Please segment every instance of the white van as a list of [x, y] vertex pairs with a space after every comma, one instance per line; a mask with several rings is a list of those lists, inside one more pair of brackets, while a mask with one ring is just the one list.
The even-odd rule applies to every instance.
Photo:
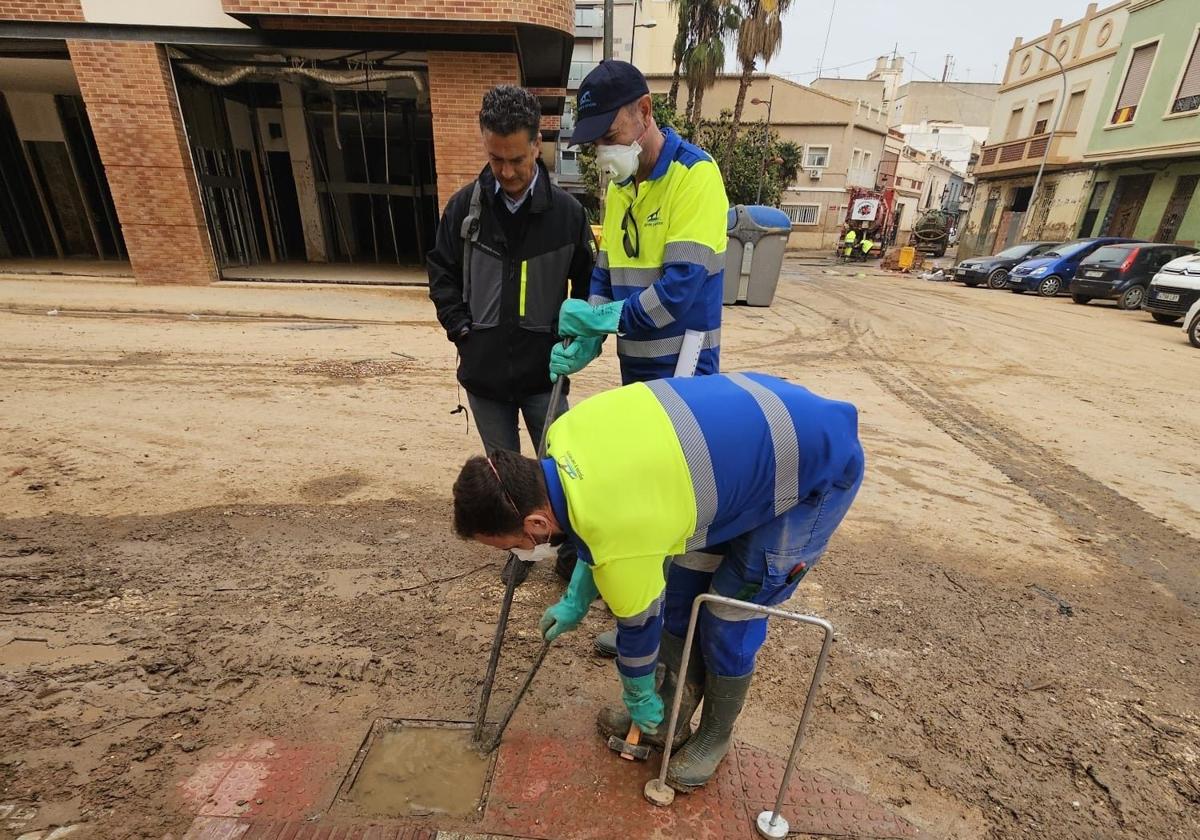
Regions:
[[1155, 320], [1161, 323], [1172, 324], [1184, 319], [1184, 328], [1193, 344], [1200, 346], [1200, 305], [1200, 254], [1192, 254], [1172, 260], [1159, 270], [1150, 283], [1142, 308], [1150, 312]]

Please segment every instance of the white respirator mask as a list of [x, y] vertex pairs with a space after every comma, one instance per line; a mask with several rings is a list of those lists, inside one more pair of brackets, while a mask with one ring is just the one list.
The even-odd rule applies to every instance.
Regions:
[[548, 542], [535, 545], [532, 549], [512, 548], [511, 551], [520, 561], [527, 563], [532, 563], [545, 560], [554, 559], [557, 557], [557, 548]]
[[596, 158], [597, 164], [601, 170], [617, 183], [622, 184], [631, 179], [637, 173], [639, 162], [639, 158], [642, 148], [639, 142], [635, 140], [629, 145], [598, 145], [596, 149]]

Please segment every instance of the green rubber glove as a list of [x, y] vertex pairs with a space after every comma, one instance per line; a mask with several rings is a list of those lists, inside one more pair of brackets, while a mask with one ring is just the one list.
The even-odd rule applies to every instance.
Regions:
[[571, 375], [581, 370], [600, 354], [603, 341], [602, 337], [588, 337], [576, 339], [568, 345], [564, 347], [562, 343], [556, 344], [551, 352], [549, 368], [550, 372], [550, 382], [555, 382], [560, 375]]
[[623, 301], [615, 301], [598, 305], [592, 305], [582, 300], [568, 297], [561, 306], [559, 316], [558, 331], [561, 336], [584, 337], [594, 337], [618, 333]]
[[622, 699], [633, 721], [643, 733], [656, 734], [664, 718], [664, 703], [655, 688], [655, 677], [653, 673], [637, 677], [620, 676], [623, 688]]
[[539, 629], [546, 641], [552, 641], [563, 633], [575, 629], [587, 614], [590, 604], [599, 594], [593, 578], [591, 567], [580, 558], [576, 564], [571, 580], [561, 599], [547, 609], [539, 621]]

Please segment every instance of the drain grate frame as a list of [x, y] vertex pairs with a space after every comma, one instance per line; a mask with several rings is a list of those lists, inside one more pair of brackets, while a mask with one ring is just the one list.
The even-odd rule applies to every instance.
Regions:
[[[350, 795], [371, 750], [385, 734], [404, 730], [425, 729], [463, 731], [469, 734], [474, 728], [474, 722], [449, 720], [414, 718], [393, 718], [381, 717], [373, 720], [361, 742], [352, 762], [334, 796], [329, 812], [360, 810], [360, 806]], [[427, 815], [415, 814], [396, 818], [408, 822], [425, 822], [436, 821], [443, 825], [448, 819], [477, 823], [482, 820], [489, 800], [499, 749], [488, 755], [483, 781], [476, 804], [469, 817], [449, 817], [445, 814], [434, 813]]]

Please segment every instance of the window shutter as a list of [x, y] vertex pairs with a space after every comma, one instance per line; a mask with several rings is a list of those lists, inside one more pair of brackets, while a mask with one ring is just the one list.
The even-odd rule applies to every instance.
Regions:
[[1122, 91], [1117, 104], [1117, 111], [1129, 107], [1136, 107], [1140, 101], [1149, 77], [1150, 70], [1157, 48], [1157, 42], [1137, 48], [1133, 54]]
[[[1172, 111], [1177, 112], [1196, 109], [1200, 104], [1194, 101], [1200, 94], [1200, 37], [1197, 37], [1193, 50], [1178, 91]], [[1183, 100], [1194, 100], [1187, 103]]]

